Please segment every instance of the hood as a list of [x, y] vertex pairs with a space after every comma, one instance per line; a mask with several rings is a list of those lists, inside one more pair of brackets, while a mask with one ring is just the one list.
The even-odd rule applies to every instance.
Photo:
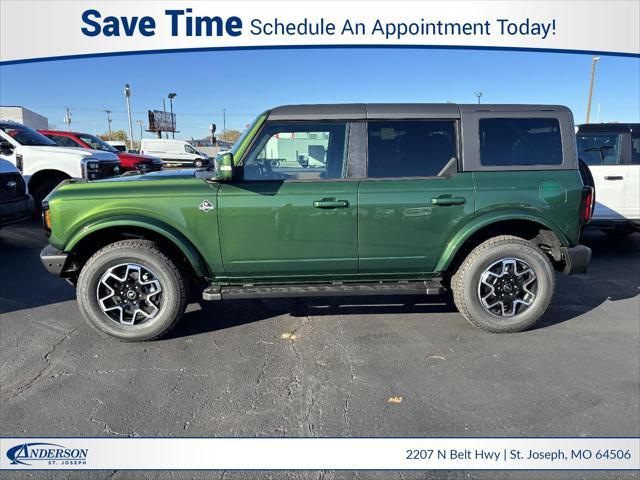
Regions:
[[137, 154], [121, 152], [117, 154], [120, 160], [145, 163], [160, 163], [163, 161], [159, 157], [151, 156], [152, 155]]
[[96, 150], [80, 148], [74, 148], [51, 146], [30, 146], [25, 148], [27, 148], [36, 150], [43, 153], [54, 155], [71, 155], [85, 157], [90, 157], [101, 160], [110, 161], [118, 161], [119, 159], [114, 153]]
[[17, 169], [13, 163], [7, 160], [0, 158], [0, 174], [7, 173], [19, 173], [18, 169]]
[[125, 182], [150, 181], [170, 180], [191, 179], [195, 177], [194, 169], [182, 169], [178, 170], [165, 170], [157, 172], [152, 172], [145, 174], [126, 174], [122, 176], [99, 180], [91, 182], [92, 183]]

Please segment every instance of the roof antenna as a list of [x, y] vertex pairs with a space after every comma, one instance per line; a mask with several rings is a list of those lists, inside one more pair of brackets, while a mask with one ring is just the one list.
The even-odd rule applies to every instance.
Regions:
[[481, 97], [483, 96], [483, 92], [481, 90], [480, 92], [476, 92], [474, 93], [478, 100], [478, 102], [476, 103], [480, 104], [481, 102]]

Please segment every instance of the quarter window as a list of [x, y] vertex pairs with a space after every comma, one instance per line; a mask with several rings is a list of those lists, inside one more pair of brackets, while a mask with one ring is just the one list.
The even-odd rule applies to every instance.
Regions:
[[615, 133], [599, 133], [595, 134], [578, 134], [577, 139], [578, 157], [590, 165], [616, 165], [621, 163], [620, 148], [620, 135]]
[[368, 123], [368, 178], [429, 177], [438, 176], [450, 161], [455, 161], [456, 153], [456, 130], [454, 121], [381, 121]]
[[558, 120], [551, 118], [492, 118], [479, 120], [480, 148], [480, 160], [482, 165], [489, 166], [524, 166], [547, 165], [559, 165], [563, 162], [560, 126]]
[[346, 178], [348, 124], [344, 123], [288, 122], [274, 122], [266, 125], [260, 134], [255, 145], [243, 166], [243, 179], [248, 180], [310, 180]]

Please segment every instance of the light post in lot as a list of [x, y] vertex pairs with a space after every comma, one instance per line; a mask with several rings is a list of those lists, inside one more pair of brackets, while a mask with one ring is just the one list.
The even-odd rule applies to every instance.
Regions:
[[139, 125], [140, 129], [140, 139], [139, 152], [141, 149], [141, 144], [143, 136], [143, 127], [144, 123], [142, 120], [138, 120], [135, 122]]
[[594, 56], [592, 59], [592, 64], [588, 100], [586, 118], [586, 123], [590, 123], [590, 114], [592, 101], [592, 97], [595, 78], [596, 63], [600, 60], [600, 57]]
[[131, 91], [129, 84], [125, 84], [124, 93], [126, 98], [127, 106], [128, 117], [129, 129], [129, 148], [133, 150], [133, 133], [131, 113], [130, 99]]
[[170, 93], [169, 92], [168, 97], [170, 101], [170, 111], [172, 123], [172, 138], [175, 138], [175, 123], [173, 113], [172, 100], [178, 95], [175, 93]]

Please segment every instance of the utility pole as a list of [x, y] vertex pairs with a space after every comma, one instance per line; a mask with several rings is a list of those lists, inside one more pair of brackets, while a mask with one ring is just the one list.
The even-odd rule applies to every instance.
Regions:
[[170, 93], [169, 92], [168, 97], [170, 101], [170, 108], [172, 127], [172, 138], [175, 139], [175, 124], [173, 110], [172, 104], [173, 98], [174, 98], [178, 95], [175, 93]]
[[481, 97], [483, 96], [483, 92], [479, 91], [481, 92], [476, 92], [474, 93], [477, 98], [478, 101], [477, 102], [479, 105], [481, 102]]
[[597, 56], [592, 56], [592, 66], [591, 71], [590, 84], [588, 98], [586, 118], [586, 123], [590, 123], [590, 115], [592, 100], [593, 89], [595, 80], [595, 76], [596, 64], [601, 58]]
[[65, 110], [66, 112], [63, 120], [66, 125], [67, 125], [68, 131], [71, 131], [72, 115], [71, 110], [68, 106]]
[[129, 148], [133, 150], [133, 133], [131, 113], [130, 99], [131, 91], [129, 84], [125, 84], [124, 92], [126, 99], [128, 116], [129, 130]]
[[227, 109], [223, 108], [223, 132], [221, 137], [226, 141], [226, 110]]
[[112, 140], [112, 136], [111, 125], [112, 121], [110, 115], [113, 112], [110, 110], [103, 110], [105, 111], [107, 115], [108, 127], [108, 137], [110, 141]]

